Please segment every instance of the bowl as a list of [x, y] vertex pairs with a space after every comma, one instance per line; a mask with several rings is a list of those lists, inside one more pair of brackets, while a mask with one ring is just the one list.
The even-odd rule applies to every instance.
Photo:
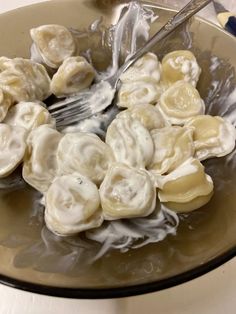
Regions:
[[[73, 298], [109, 298], [136, 295], [159, 290], [179, 284], [204, 274], [235, 256], [236, 250], [236, 174], [235, 176], [236, 160], [234, 151], [228, 157], [211, 159], [204, 163], [207, 171], [213, 178], [215, 185], [215, 194], [206, 206], [189, 214], [180, 215], [180, 222], [176, 235], [168, 235], [163, 241], [123, 253], [116, 251], [109, 253], [93, 264], [89, 265], [89, 254], [83, 259], [78, 258], [81, 247], [86, 251], [86, 245], [75, 239], [61, 239], [52, 235], [45, 227], [43, 221], [43, 210], [35, 201], [37, 193], [23, 182], [16, 189], [12, 183], [18, 172], [0, 182], [6, 184], [0, 190], [0, 282], [13, 287], [41, 294]], [[234, 121], [234, 113], [236, 106], [235, 88], [236, 84], [236, 39], [218, 27], [202, 19], [194, 17], [191, 22], [180, 28], [172, 35], [157, 46], [154, 50], [160, 57], [171, 50], [182, 49], [192, 49], [202, 69], [202, 73], [198, 88], [210, 114], [224, 116]], [[0, 18], [0, 28], [6, 30], [0, 33], [0, 55], [11, 57], [29, 57], [30, 42], [29, 29], [42, 24], [60, 24], [77, 29], [85, 29], [96, 19], [103, 15], [103, 24], [109, 25], [116, 20], [118, 11], [125, 2], [118, 1], [74, 0], [56, 0], [25, 7], [2, 14]], [[160, 16], [151, 26], [152, 35], [174, 14], [173, 10], [158, 6], [151, 2], [145, 2], [145, 5], [153, 9]]]

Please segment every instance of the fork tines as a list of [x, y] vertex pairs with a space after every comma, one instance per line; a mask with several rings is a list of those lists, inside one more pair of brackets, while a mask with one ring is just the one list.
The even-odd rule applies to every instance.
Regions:
[[52, 117], [56, 119], [56, 124], [58, 128], [62, 128], [75, 123], [79, 121], [89, 117], [93, 114], [91, 110], [87, 104], [87, 102], [84, 96], [86, 96], [84, 93], [81, 97], [78, 95], [74, 97], [67, 98], [64, 100], [58, 102], [47, 107]]

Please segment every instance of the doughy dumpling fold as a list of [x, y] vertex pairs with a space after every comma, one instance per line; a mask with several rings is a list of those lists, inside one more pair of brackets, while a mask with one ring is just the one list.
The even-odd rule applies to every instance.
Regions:
[[92, 181], [97, 184], [100, 184], [104, 178], [107, 171], [114, 159], [112, 151], [110, 147], [100, 139], [97, 135], [90, 133], [77, 132], [75, 133], [69, 133], [65, 135], [61, 140], [58, 147], [57, 154], [58, 169], [60, 174], [70, 174], [74, 172], [78, 172], [88, 177]]
[[164, 203], [166, 207], [170, 208], [177, 212], [188, 212], [199, 208], [206, 204], [211, 198], [213, 194], [213, 182], [210, 176], [205, 173], [203, 166], [198, 159], [191, 158], [187, 160], [171, 173], [159, 179], [158, 185], [160, 189], [158, 194], [160, 201]]
[[118, 114], [118, 117], [125, 117], [130, 116], [135, 119], [139, 120], [146, 129], [150, 130], [162, 128], [168, 125], [170, 125], [169, 124], [158, 109], [158, 108], [159, 107], [148, 104], [142, 104], [142, 105], [130, 107], [129, 109], [125, 110]]
[[8, 124], [8, 125], [24, 127], [27, 131], [31, 131], [31, 130], [36, 128], [43, 124], [49, 124], [54, 125], [55, 123], [54, 119], [50, 116], [50, 114], [46, 108], [38, 102], [20, 102], [12, 107], [8, 112], [8, 113], [4, 121], [4, 123]]
[[30, 34], [35, 46], [34, 52], [36, 49], [38, 53], [42, 58], [45, 64], [52, 68], [58, 68], [65, 59], [74, 55], [76, 50], [76, 46], [75, 41], [72, 35], [69, 30], [65, 27], [61, 25], [52, 24], [50, 25], [44, 25], [34, 28], [30, 30]]
[[114, 119], [107, 129], [106, 138], [106, 142], [111, 148], [115, 157], [116, 161], [126, 164], [130, 166], [140, 168], [144, 168], [149, 165], [151, 161], [153, 156], [154, 148], [153, 142], [151, 136], [149, 132], [138, 120], [131, 117], [118, 116], [118, 117]]
[[163, 80], [167, 82], [172, 83], [176, 82], [180, 80], [183, 80], [190, 83], [195, 87], [199, 79], [201, 73], [201, 69], [198, 64], [196, 59], [192, 52], [187, 50], [176, 50], [178, 51], [173, 51], [165, 55], [162, 61], [162, 72]]
[[161, 95], [159, 105], [157, 105], [159, 109], [163, 115], [171, 124], [178, 125], [183, 125], [190, 117], [202, 114], [205, 112], [205, 105], [198, 92], [191, 84], [181, 81], [177, 82], [171, 86]]
[[50, 79], [46, 70], [43, 65], [39, 64], [27, 59], [19, 58], [10, 59], [5, 57], [0, 57], [0, 68], [3, 72], [0, 72], [0, 86], [2, 90], [6, 92], [12, 96], [14, 102], [27, 101], [33, 101], [38, 100], [42, 101], [51, 95], [50, 86]]
[[77, 56], [75, 57], [70, 57], [64, 60], [62, 64], [54, 75], [51, 82], [51, 89], [52, 93], [58, 97], [69, 96], [67, 95], [72, 95], [90, 86], [95, 76], [95, 72], [93, 68], [87, 61], [84, 57]]
[[5, 92], [0, 88], [0, 122], [2, 122], [5, 118], [7, 114], [10, 107], [12, 106], [13, 102], [12, 98], [9, 94]]
[[235, 127], [229, 122], [222, 118], [218, 116], [203, 115], [199, 115], [188, 120], [185, 125], [194, 129], [193, 136], [195, 148], [195, 155], [198, 159], [203, 160], [213, 157], [221, 157], [226, 155], [233, 151], [235, 147], [236, 133]]
[[46, 125], [42, 125], [37, 128], [31, 131], [27, 139], [27, 147], [26, 154], [24, 159], [23, 168], [23, 177], [26, 182], [37, 190], [42, 193], [47, 191], [50, 185], [57, 173], [57, 165], [56, 154], [58, 145], [63, 135], [61, 134], [50, 126]]
[[181, 164], [189, 158], [194, 155], [193, 129], [185, 127], [175, 126], [171, 126], [163, 128], [152, 130], [151, 134], [154, 144], [154, 152], [152, 161], [148, 168], [150, 170], [155, 174], [165, 174], [170, 172], [177, 168]]
[[79, 173], [75, 173], [73, 174], [60, 176], [55, 178], [49, 188], [45, 196], [45, 221], [49, 230], [58, 235], [65, 236], [76, 234], [83, 231], [98, 227], [102, 224], [103, 220], [100, 207], [100, 199], [97, 187], [87, 177], [83, 176]]
[[0, 178], [6, 177], [13, 172], [16, 168], [22, 161], [25, 153], [26, 147], [26, 139], [27, 133], [25, 129], [20, 127], [14, 127], [0, 122]]
[[138, 81], [137, 82], [133, 82], [121, 84], [121, 86], [118, 92], [118, 101], [117, 105], [120, 107], [125, 108], [129, 108], [133, 106], [138, 106], [138, 105], [147, 103], [149, 104], [153, 104], [158, 100], [160, 95], [159, 94], [160, 90], [158, 89], [157, 84], [156, 84], [152, 82]]
[[112, 220], [124, 218], [142, 217], [147, 216], [154, 211], [156, 203], [156, 190], [152, 181], [147, 171], [130, 167], [123, 164], [115, 163], [110, 167], [101, 186], [99, 191], [100, 193], [101, 203], [103, 211], [104, 219], [108, 220]]
[[149, 52], [142, 57], [138, 60], [126, 71], [120, 76], [120, 79], [122, 83], [127, 83], [137, 81], [147, 81], [155, 83], [157, 83], [160, 81], [161, 73], [161, 69], [160, 64], [156, 55], [150, 52]]

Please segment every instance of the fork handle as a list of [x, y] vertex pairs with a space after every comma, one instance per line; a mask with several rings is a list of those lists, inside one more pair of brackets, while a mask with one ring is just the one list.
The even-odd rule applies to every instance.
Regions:
[[151, 50], [152, 47], [156, 45], [156, 43], [157, 43], [168, 35], [173, 31], [180, 25], [186, 21], [196, 13], [212, 1], [213, 0], [192, 0], [175, 15], [170, 19], [168, 21], [157, 33], [146, 42], [145, 46], [141, 48], [134, 54], [122, 65], [117, 74], [117, 78], [118, 77], [129, 67], [138, 59]]

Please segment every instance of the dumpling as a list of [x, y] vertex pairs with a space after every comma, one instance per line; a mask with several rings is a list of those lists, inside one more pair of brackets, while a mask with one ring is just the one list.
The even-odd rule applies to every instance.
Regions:
[[179, 81], [181, 82], [177, 82], [171, 86], [161, 95], [159, 105], [157, 105], [159, 109], [167, 121], [168, 120], [171, 124], [178, 125], [183, 125], [189, 118], [197, 115], [204, 114], [205, 109], [205, 105], [198, 92], [192, 85], [183, 81]]
[[72, 35], [69, 30], [65, 27], [61, 25], [51, 24], [53, 25], [44, 25], [34, 28], [30, 30], [30, 34], [35, 46], [34, 47], [42, 58], [45, 64], [52, 68], [58, 68], [65, 59], [74, 55], [76, 50], [76, 46], [75, 41]]
[[93, 228], [98, 227], [102, 224], [103, 220], [100, 207], [100, 199], [97, 187], [87, 178], [78, 173], [73, 173], [75, 174], [61, 176], [54, 179], [45, 196], [45, 221], [49, 230], [58, 235], [65, 236], [73, 235], [80, 232]]
[[119, 117], [125, 116], [129, 116], [129, 115], [133, 118], [139, 120], [145, 128], [149, 130], [162, 128], [168, 125], [170, 124], [164, 119], [164, 118], [160, 111], [157, 109], [159, 108], [149, 104], [143, 104], [141, 105], [132, 107], [119, 113]]
[[137, 106], [141, 104], [153, 104], [159, 99], [160, 95], [159, 93], [160, 91], [155, 83], [151, 82], [139, 81], [135, 82], [133, 82], [122, 84], [118, 92], [118, 101], [117, 103], [118, 107], [127, 108], [129, 108], [133, 106]]
[[51, 127], [47, 125], [42, 125], [32, 131], [27, 139], [27, 148], [26, 155], [24, 159], [23, 168], [23, 177], [26, 182], [37, 190], [43, 193], [47, 191], [57, 172], [57, 164], [56, 155], [58, 144], [62, 137], [60, 133]]
[[122, 116], [114, 119], [107, 129], [106, 138], [106, 142], [112, 149], [114, 155], [117, 162], [121, 162], [130, 166], [140, 168], [144, 168], [149, 165], [151, 161], [153, 156], [154, 148], [153, 142], [151, 136], [149, 132], [138, 120], [131, 117], [122, 117]]
[[203, 166], [198, 159], [191, 158], [187, 160], [171, 173], [161, 178], [158, 184], [160, 189], [158, 194], [160, 201], [164, 203], [166, 207], [171, 209], [179, 213], [187, 212], [192, 211], [201, 207], [207, 203], [211, 198], [213, 194], [213, 182], [210, 176], [205, 173]]
[[70, 57], [64, 60], [62, 64], [54, 75], [51, 82], [51, 90], [53, 94], [59, 97], [70, 95], [74, 94], [90, 86], [95, 76], [95, 72], [92, 66], [88, 63], [84, 57], [76, 56], [78, 57]]
[[44, 106], [39, 103], [35, 102], [20, 102], [12, 107], [9, 111], [4, 121], [4, 123], [8, 124], [8, 125], [24, 127], [27, 131], [32, 131], [30, 130], [34, 129], [43, 124], [48, 124], [55, 125], [55, 122], [48, 111]]
[[221, 157], [226, 155], [230, 153], [235, 148], [236, 132], [235, 127], [229, 122], [218, 116], [203, 115], [199, 115], [188, 120], [185, 125], [194, 129], [193, 136], [195, 148], [195, 155], [199, 160], [203, 160], [212, 157]]
[[120, 76], [120, 79], [122, 83], [128, 83], [136, 81], [145, 81], [150, 82], [157, 83], [160, 81], [161, 73], [161, 69], [160, 64], [156, 55], [150, 52], [149, 52], [139, 59], [127, 70]]
[[142, 217], [147, 216], [154, 211], [156, 204], [156, 190], [152, 181], [147, 171], [130, 167], [123, 164], [113, 164], [108, 171], [104, 180], [102, 183], [99, 191], [100, 195], [104, 218], [107, 220], [112, 220], [124, 218]]
[[14, 127], [0, 122], [0, 178], [6, 177], [13, 172], [16, 168], [22, 161], [25, 153], [26, 147], [26, 139], [27, 133], [25, 129], [20, 127]]
[[167, 82], [172, 83], [176, 82], [180, 80], [183, 80], [190, 83], [195, 87], [199, 79], [201, 73], [201, 69], [198, 64], [196, 59], [192, 52], [187, 50], [178, 50], [169, 53], [165, 55], [162, 61], [162, 74], [163, 80]]
[[150, 131], [154, 144], [154, 152], [152, 161], [148, 168], [150, 170], [155, 174], [165, 174], [170, 172], [177, 168], [179, 165], [194, 155], [193, 129], [185, 127], [175, 126], [171, 126], [163, 128]]
[[31, 60], [20, 58], [9, 59], [5, 57], [0, 57], [0, 68], [3, 72], [0, 72], [0, 88], [12, 96], [14, 102], [27, 101], [43, 100], [51, 95], [50, 88], [50, 79], [46, 70], [43, 65], [36, 63], [32, 62]]
[[110, 165], [114, 159], [112, 151], [110, 147], [100, 139], [97, 135], [90, 133], [77, 132], [75, 133], [67, 133], [62, 139], [59, 144], [57, 152], [58, 169], [60, 174], [70, 174], [74, 172], [78, 172], [88, 177], [92, 181], [97, 184], [100, 184], [104, 178], [107, 171]]
[[0, 122], [2, 122], [5, 118], [7, 114], [9, 109], [12, 105], [13, 101], [11, 96], [8, 93], [4, 92], [0, 87]]

